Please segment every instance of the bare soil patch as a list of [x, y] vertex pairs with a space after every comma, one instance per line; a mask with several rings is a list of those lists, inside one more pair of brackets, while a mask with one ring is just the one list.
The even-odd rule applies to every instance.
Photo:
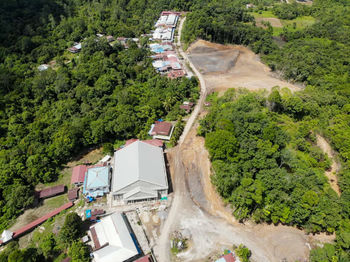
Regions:
[[[191, 55], [189, 56], [191, 60], [194, 64], [198, 65], [198, 70], [203, 74], [219, 72], [226, 72], [230, 70], [234, 66], [237, 59], [239, 55], [239, 51], [235, 50], [229, 50], [231, 49], [221, 51], [214, 48], [208, 47], [203, 47], [199, 46], [192, 49]], [[203, 56], [203, 53], [206, 53], [206, 56]]]
[[335, 153], [328, 142], [323, 137], [318, 134], [316, 134], [317, 142], [317, 146], [320, 147], [323, 152], [331, 159], [332, 163], [331, 168], [325, 172], [325, 174], [329, 181], [329, 183], [332, 189], [340, 196], [341, 193], [338, 184], [338, 179], [336, 174], [340, 169], [340, 163], [335, 160]]
[[283, 26], [281, 22], [278, 18], [257, 18], [255, 19], [256, 21], [256, 25], [259, 27], [266, 28], [266, 26], [262, 23], [265, 22], [269, 22], [273, 28], [274, 27], [282, 28]]
[[[308, 235], [303, 231], [292, 227], [280, 225], [256, 224], [250, 221], [243, 224], [236, 221], [233, 215], [230, 206], [226, 205], [211, 182], [211, 164], [209, 158], [209, 154], [204, 145], [205, 143], [204, 138], [196, 135], [198, 124], [198, 120], [192, 127], [183, 143], [180, 147], [181, 161], [182, 165], [175, 165], [176, 171], [184, 170], [190, 196], [194, 202], [200, 209], [196, 212], [196, 208], [191, 208], [196, 215], [182, 215], [181, 224], [177, 227], [186, 227], [191, 231], [193, 238], [193, 247], [178, 257], [184, 261], [202, 261], [216, 250], [220, 250], [224, 245], [244, 243], [253, 251], [253, 261], [281, 261], [286, 258], [289, 261], [308, 261], [310, 247], [314, 247], [319, 243], [330, 242], [334, 240], [334, 235], [319, 234], [317, 235]], [[225, 225], [222, 221], [216, 220], [216, 218], [223, 218], [228, 224]], [[226, 237], [229, 233], [231, 241]], [[183, 212], [187, 209], [184, 207]]]
[[[275, 86], [286, 87], [293, 91], [302, 90], [299, 86], [280, 79], [278, 78], [277, 74], [273, 73], [269, 67], [261, 62], [259, 56], [246, 47], [243, 46], [214, 44], [203, 40], [197, 40], [188, 50], [191, 62], [193, 63], [195, 67], [201, 69], [208, 91], [225, 91], [230, 88], [237, 88], [242, 87], [254, 91], [261, 89], [271, 90], [271, 88]], [[207, 49], [209, 51], [210, 59], [207, 59], [208, 55]], [[203, 61], [207, 61], [204, 67], [202, 64]], [[196, 58], [193, 62], [191, 57], [191, 56]], [[218, 65], [214, 61], [221, 61]], [[223, 51], [225, 52], [226, 56], [222, 55]], [[223, 65], [227, 65], [226, 69]], [[211, 69], [206, 71], [206, 68]]]

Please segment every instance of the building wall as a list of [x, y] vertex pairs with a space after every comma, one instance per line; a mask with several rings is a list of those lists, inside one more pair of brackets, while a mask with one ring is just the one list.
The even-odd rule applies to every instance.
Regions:
[[129, 192], [137, 187], [144, 187], [150, 190], [157, 190], [155, 191], [162, 189], [167, 189], [167, 187], [163, 187], [144, 181], [139, 180], [132, 184], [131, 184], [123, 189], [120, 190], [116, 192], [113, 192], [113, 196], [115, 194], [124, 194], [128, 192]]

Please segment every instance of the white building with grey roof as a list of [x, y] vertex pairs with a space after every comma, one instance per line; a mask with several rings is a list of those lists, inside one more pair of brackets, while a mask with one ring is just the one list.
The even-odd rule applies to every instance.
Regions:
[[102, 218], [100, 222], [90, 227], [90, 233], [94, 244], [93, 249], [93, 256], [95, 262], [115, 262], [134, 261], [134, 257], [139, 255], [136, 240], [132, 238], [130, 230], [127, 225], [126, 218], [120, 213], [113, 213], [112, 215]]
[[155, 200], [167, 196], [168, 190], [168, 184], [163, 149], [141, 141], [137, 141], [115, 152], [114, 159], [114, 167], [112, 179], [112, 188], [111, 192], [113, 201], [113, 204], [126, 204], [132, 202]]

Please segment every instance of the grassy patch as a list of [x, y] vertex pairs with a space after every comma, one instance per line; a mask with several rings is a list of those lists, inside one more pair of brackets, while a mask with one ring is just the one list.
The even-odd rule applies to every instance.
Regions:
[[44, 201], [44, 206], [47, 208], [57, 208], [68, 202], [68, 199], [66, 194], [65, 194], [50, 198]]
[[[278, 36], [283, 32], [283, 28], [284, 26], [285, 27], [289, 29], [287, 30], [294, 31], [299, 30], [304, 28], [310, 26], [315, 23], [315, 18], [311, 16], [302, 16], [291, 20], [287, 20], [279, 19], [281, 23], [283, 26], [283, 27], [279, 27], [275, 27], [271, 22], [271, 24], [273, 28], [273, 36]], [[272, 18], [276, 18], [278, 19], [271, 11], [261, 11], [261, 13], [255, 12], [250, 13], [253, 15], [255, 19]]]
[[286, 27], [292, 26], [295, 22], [296, 28], [296, 29], [300, 29], [304, 28], [308, 26], [310, 26], [315, 23], [315, 18], [310, 16], [300, 16], [302, 17], [298, 17], [292, 20], [281, 20], [283, 26], [288, 26]]
[[273, 11], [259, 11], [257, 12], [253, 12], [249, 13], [253, 16], [255, 17], [253, 18], [277, 18], [277, 16], [276, 16], [271, 12]]

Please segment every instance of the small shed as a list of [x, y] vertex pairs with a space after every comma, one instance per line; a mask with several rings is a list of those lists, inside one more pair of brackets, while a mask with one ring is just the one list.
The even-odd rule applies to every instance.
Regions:
[[1, 238], [0, 239], [2, 243], [5, 243], [11, 240], [12, 240], [13, 232], [8, 230], [4, 230], [1, 235]]
[[230, 254], [227, 254], [223, 256], [219, 259], [214, 262], [235, 262], [236, 260], [232, 253], [228, 253]]
[[111, 156], [110, 155], [106, 155], [106, 156], [102, 158], [100, 162], [104, 163], [108, 162], [111, 158]]
[[71, 201], [73, 201], [79, 198], [79, 188], [74, 188], [69, 190], [67, 196], [68, 194], [68, 199]]

